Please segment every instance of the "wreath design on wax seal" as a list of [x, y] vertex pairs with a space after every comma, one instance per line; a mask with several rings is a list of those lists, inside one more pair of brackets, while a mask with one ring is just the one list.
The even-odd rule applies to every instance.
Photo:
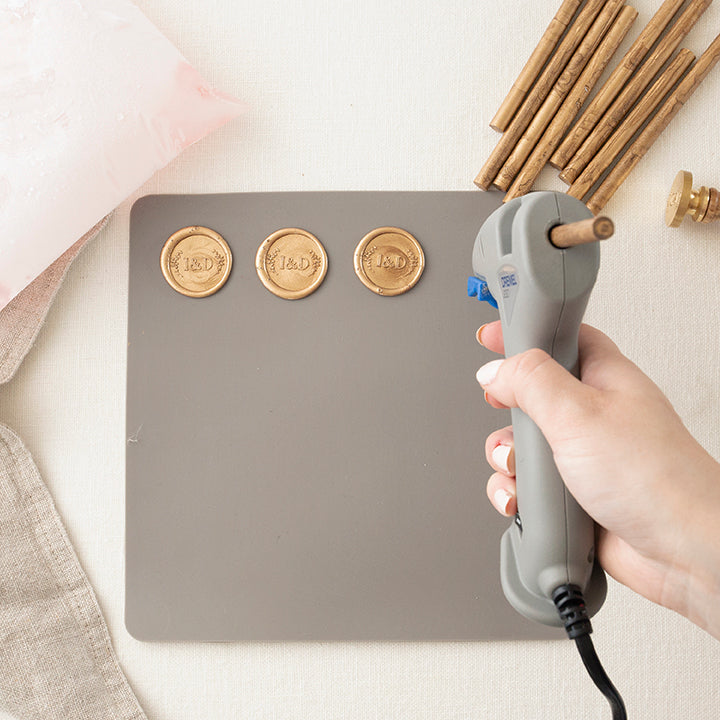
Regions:
[[215, 248], [212, 250], [212, 254], [216, 261], [217, 265], [218, 273], [222, 273], [224, 269], [226, 262], [226, 257]]
[[180, 260], [183, 255], [183, 251], [178, 249], [177, 253], [172, 253], [169, 262], [170, 267], [174, 270], [175, 274], [182, 277], [182, 273], [180, 267]]
[[322, 267], [323, 263], [322, 258], [312, 249], [309, 254], [310, 256], [312, 267], [312, 271], [309, 275], [313, 275]]

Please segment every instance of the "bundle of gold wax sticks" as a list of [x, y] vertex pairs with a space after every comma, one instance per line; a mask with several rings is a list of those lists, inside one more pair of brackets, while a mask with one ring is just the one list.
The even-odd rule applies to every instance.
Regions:
[[593, 213], [599, 212], [720, 58], [720, 34], [695, 63], [695, 54], [684, 48], [672, 55], [713, 0], [665, 0], [574, 124], [572, 125], [639, 13], [619, 0], [564, 0], [490, 124], [503, 135], [474, 181], [484, 191], [494, 186], [506, 192], [505, 201], [528, 193], [546, 163], [560, 170], [560, 178], [569, 185], [568, 194], [584, 201]]

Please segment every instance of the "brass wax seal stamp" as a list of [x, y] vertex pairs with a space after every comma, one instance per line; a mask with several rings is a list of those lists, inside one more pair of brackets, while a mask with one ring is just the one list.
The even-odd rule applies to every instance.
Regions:
[[666, 206], [665, 220], [667, 227], [679, 227], [686, 215], [690, 216], [694, 221], [707, 223], [712, 222], [720, 218], [720, 193], [717, 189], [701, 186], [698, 190], [693, 189], [693, 177], [690, 172], [681, 170], [677, 174], [673, 182]]
[[328, 265], [328, 259], [324, 247], [314, 235], [304, 230], [296, 228], [286, 228], [277, 231], [268, 237], [259, 247], [256, 257], [256, 270], [261, 281], [268, 290], [279, 297], [292, 300], [305, 297], [314, 292], [324, 280]]
[[407, 292], [417, 283], [423, 273], [425, 262], [423, 250], [417, 240], [405, 230], [394, 227], [382, 227], [372, 231], [363, 238], [355, 250], [354, 259], [355, 272], [364, 285], [377, 294], [385, 296], [394, 296]]
[[163, 275], [170, 286], [181, 294], [195, 298], [206, 297], [218, 291], [225, 283], [230, 273], [232, 262], [232, 254], [226, 241], [216, 232], [208, 228], [199, 226], [190, 226], [177, 231], [167, 240], [161, 252], [160, 262]]

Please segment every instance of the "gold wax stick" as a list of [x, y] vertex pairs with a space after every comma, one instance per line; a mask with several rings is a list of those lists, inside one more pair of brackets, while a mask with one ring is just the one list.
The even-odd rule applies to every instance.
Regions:
[[502, 190], [507, 190], [526, 159], [540, 138], [586, 65], [623, 6], [625, 0], [609, 0], [596, 19], [552, 89], [520, 138], [492, 183]]
[[626, 144], [652, 114], [665, 96], [695, 60], [695, 55], [689, 50], [683, 48], [673, 61], [631, 111], [567, 191], [568, 194], [581, 200], [589, 192], [605, 171], [619, 155]]
[[620, 92], [629, 78], [635, 71], [682, 5], [685, 0], [665, 0], [661, 6], [645, 27], [617, 66], [597, 93], [572, 129], [558, 147], [550, 159], [550, 164], [558, 169], [563, 168], [595, 126], [600, 118]]
[[693, 0], [667, 33], [660, 41], [655, 50], [630, 80], [558, 177], [568, 184], [572, 184], [609, 136], [619, 124], [662, 67], [713, 0]]
[[605, 216], [600, 216], [586, 219], [581, 221], [559, 225], [551, 229], [549, 233], [551, 243], [557, 247], [565, 249], [588, 243], [607, 239], [614, 234], [614, 224], [611, 219]]
[[621, 11], [610, 30], [600, 44], [538, 143], [533, 150], [505, 196], [504, 202], [529, 192], [542, 169], [582, 106], [585, 100], [594, 87], [639, 13], [633, 8], [627, 5]]
[[587, 203], [588, 208], [596, 214], [600, 211], [644, 155], [652, 144], [667, 126], [683, 105], [720, 59], [720, 35], [718, 35], [671, 94], [658, 112], [648, 124], [633, 144], [620, 159]]
[[488, 189], [517, 141], [528, 125], [538, 108], [549, 92], [589, 28], [605, 4], [605, 0], [589, 0], [570, 27], [561, 43], [513, 118], [510, 124], [474, 181], [477, 186], [484, 190]]
[[557, 45], [559, 40], [581, 4], [582, 0], [564, 0], [545, 31], [540, 41], [530, 56], [495, 115], [490, 123], [490, 127], [500, 132], [504, 131], [540, 73], [545, 64]]

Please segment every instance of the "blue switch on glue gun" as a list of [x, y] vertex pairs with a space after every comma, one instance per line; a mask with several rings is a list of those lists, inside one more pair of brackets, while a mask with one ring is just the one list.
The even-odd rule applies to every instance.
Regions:
[[479, 301], [487, 301], [493, 308], [498, 309], [498, 304], [490, 291], [486, 280], [473, 275], [468, 278], [467, 291], [469, 297], [477, 297]]

